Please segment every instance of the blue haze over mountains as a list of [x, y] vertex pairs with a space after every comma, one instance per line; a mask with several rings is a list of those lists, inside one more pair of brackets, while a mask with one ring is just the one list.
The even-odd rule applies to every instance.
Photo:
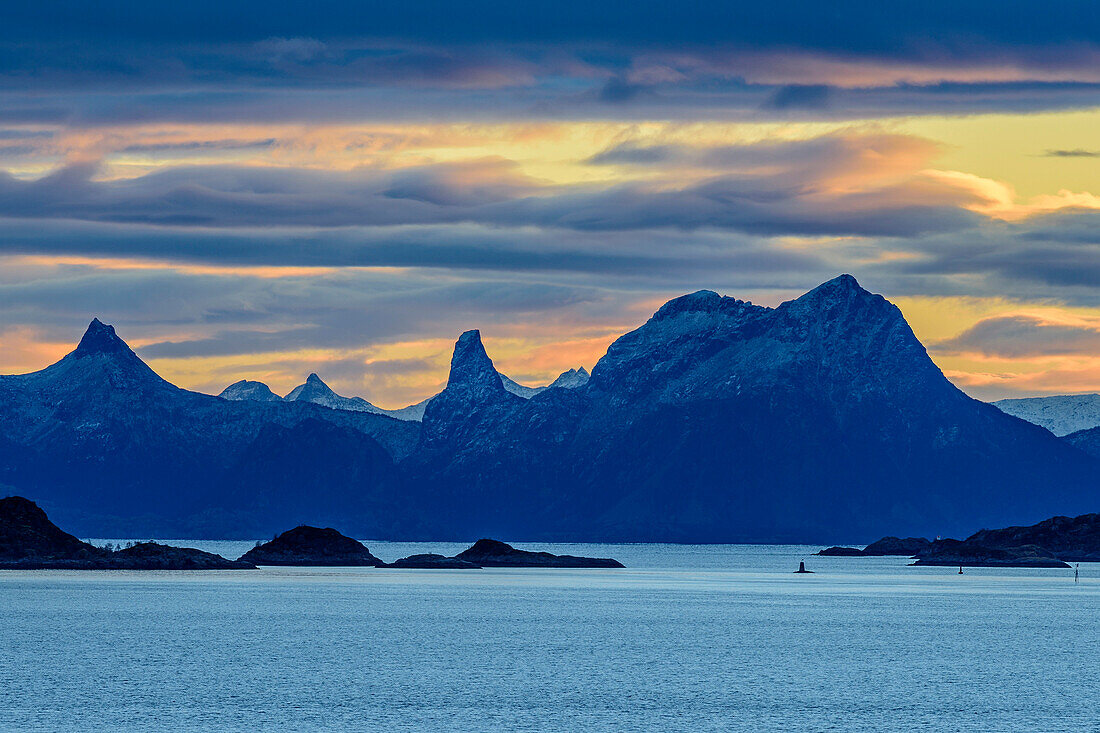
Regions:
[[774, 309], [703, 291], [671, 300], [641, 327], [617, 339], [590, 374], [521, 397], [508, 389], [474, 330], [462, 334], [455, 347], [447, 388], [424, 405], [422, 422], [361, 410], [334, 409], [304, 400], [284, 400], [248, 384], [242, 387], [263, 399], [225, 399], [182, 390], [159, 378], [109, 327], [94, 320], [75, 351], [54, 365], [33, 374], [0, 377], [0, 493], [21, 494], [42, 504], [56, 521], [82, 536], [259, 537], [303, 523], [332, 526], [359, 537], [464, 540], [484, 536], [537, 540], [731, 542], [852, 542], [886, 535], [966, 535], [982, 527], [1029, 523], [1056, 514], [1080, 514], [1100, 508], [1100, 428], [1057, 439], [1052, 433], [964, 395], [941, 374], [896, 307], [844, 275]]

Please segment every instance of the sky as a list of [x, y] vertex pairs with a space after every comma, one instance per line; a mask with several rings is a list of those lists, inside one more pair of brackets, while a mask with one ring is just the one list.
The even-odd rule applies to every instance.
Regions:
[[898, 305], [947, 377], [978, 399], [1100, 391], [1100, 14], [1090, 2], [1035, 3], [927, 0], [920, 3], [678, 1], [516, 3], [499, 0], [373, 2], [43, 1], [5, 8], [0, 34], [0, 374], [36, 371], [70, 351], [93, 316], [111, 324], [165, 379], [212, 394], [240, 378], [260, 379], [284, 394], [315, 371], [339, 392], [394, 409], [426, 398], [443, 386], [456, 335], [478, 327], [499, 369], [524, 384], [543, 384], [570, 367], [592, 367], [614, 338], [640, 324], [670, 297], [705, 288], [773, 307], [845, 271]]

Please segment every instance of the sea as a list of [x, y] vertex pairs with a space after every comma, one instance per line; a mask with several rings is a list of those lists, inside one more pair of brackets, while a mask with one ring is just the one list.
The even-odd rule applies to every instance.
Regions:
[[[820, 546], [513, 543], [525, 549], [619, 559], [627, 569], [400, 570], [367, 568], [264, 568], [253, 571], [0, 571], [0, 730], [25, 731], [1079, 731], [1100, 729], [1100, 564], [1081, 564], [1079, 583], [1071, 570], [911, 568], [908, 558], [829, 558], [812, 555]], [[457, 553], [464, 544], [365, 541], [385, 561], [420, 552]], [[255, 543], [160, 540], [238, 557]], [[802, 559], [813, 574], [794, 574]]]

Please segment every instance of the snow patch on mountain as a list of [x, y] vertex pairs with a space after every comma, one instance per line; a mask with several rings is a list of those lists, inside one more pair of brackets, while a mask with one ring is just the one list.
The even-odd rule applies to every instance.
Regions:
[[336, 409], [383, 414], [382, 410], [361, 397], [345, 397], [337, 394], [315, 373], [311, 373], [307, 378], [306, 382], [294, 388], [284, 399], [288, 401], [305, 401]]
[[547, 389], [547, 386], [543, 386], [531, 387], [520, 384], [502, 373], [500, 376], [504, 388], [509, 392], [525, 399], [529, 399], [535, 395]]
[[578, 369], [574, 368], [560, 374], [554, 381], [547, 385], [531, 387], [520, 384], [503, 374], [500, 375], [505, 389], [510, 392], [525, 399], [529, 399], [551, 388], [560, 388], [573, 389], [581, 387], [588, 383], [589, 373], [582, 367]]
[[382, 410], [385, 414], [400, 420], [420, 422], [423, 418], [426, 407], [432, 398], [430, 397], [418, 403], [402, 408], [391, 410]]
[[586, 385], [589, 379], [590, 375], [583, 366], [578, 369], [574, 368], [568, 370], [557, 377], [547, 388], [557, 388], [574, 389], [582, 387]]
[[1060, 395], [1045, 397], [1004, 399], [991, 403], [1004, 412], [1045, 428], [1060, 437], [1082, 430], [1100, 426], [1100, 394], [1084, 394], [1082, 395]]
[[238, 401], [248, 400], [266, 402], [282, 401], [282, 398], [272, 392], [267, 384], [257, 381], [241, 380], [226, 387], [218, 396], [224, 399]]

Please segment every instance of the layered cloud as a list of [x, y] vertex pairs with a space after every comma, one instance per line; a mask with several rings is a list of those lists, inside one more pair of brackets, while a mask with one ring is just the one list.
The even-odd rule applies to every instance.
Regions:
[[[889, 8], [864, 0], [839, 6], [806, 0], [768, 5], [643, 0], [628, 9], [608, 3], [411, 2], [368, 6], [322, 0], [311, 5], [195, 2], [170, 8], [122, 0], [56, 7], [49, 1], [7, 9], [0, 33], [0, 371], [23, 371], [62, 353], [93, 314], [113, 322], [158, 369], [185, 386], [215, 391], [240, 377], [263, 378], [283, 392], [316, 370], [338, 389], [395, 408], [438, 390], [454, 335], [481, 326], [494, 357], [510, 375], [537, 384], [570, 367], [592, 365], [615, 335], [640, 322], [666, 298], [704, 286], [773, 305], [843, 271], [912, 309], [919, 334], [955, 381], [981, 397], [1094, 388], [1100, 306], [1100, 198], [1095, 187], [1095, 131], [1100, 123], [1100, 29], [1090, 6], [1067, 2], [1038, 13], [1007, 12], [1003, 3], [923, 3]], [[967, 302], [962, 310], [927, 305]]]
[[223, 228], [288, 226], [321, 228], [465, 224], [518, 227], [536, 226], [595, 231], [675, 228], [689, 230], [707, 228], [769, 234], [902, 236], [966, 228], [977, 221], [965, 208], [983, 205], [987, 199], [968, 184], [921, 170], [936, 150], [929, 142], [902, 136], [835, 136], [798, 141], [768, 142], [711, 148], [617, 146], [590, 159], [593, 164], [610, 163], [665, 168], [659, 175], [644, 175], [641, 180], [611, 184], [541, 185], [507, 160], [489, 159], [386, 170], [327, 171], [231, 165], [172, 167], [129, 179], [97, 180], [95, 164], [73, 163], [37, 179], [0, 178], [0, 217]]
[[0, 118], [7, 121], [92, 124], [160, 120], [222, 121], [468, 118], [533, 118], [556, 115], [587, 119], [618, 115], [694, 119], [735, 114], [754, 118], [825, 114], [850, 117], [1094, 106], [1100, 77], [1100, 30], [1087, 3], [1067, 2], [1035, 12], [1012, 11], [1001, 2], [929, 2], [889, 7], [866, 0], [835, 6], [809, 0], [755, 5], [702, 0], [682, 5], [653, 0], [635, 3], [628, 13], [617, 3], [567, 2], [547, 6], [486, 0], [458, 4], [424, 0], [387, 6], [322, 2], [300, 7], [293, 4], [196, 2], [168, 7], [126, 0], [85, 4], [49, 1], [7, 9], [0, 37]]
[[934, 344], [933, 349], [938, 352], [949, 354], [971, 354], [976, 356], [1009, 359], [1029, 357], [1080, 355], [1092, 356], [1100, 353], [1100, 320], [1068, 322], [1057, 322], [1031, 315], [1002, 315], [981, 320], [957, 336]]

